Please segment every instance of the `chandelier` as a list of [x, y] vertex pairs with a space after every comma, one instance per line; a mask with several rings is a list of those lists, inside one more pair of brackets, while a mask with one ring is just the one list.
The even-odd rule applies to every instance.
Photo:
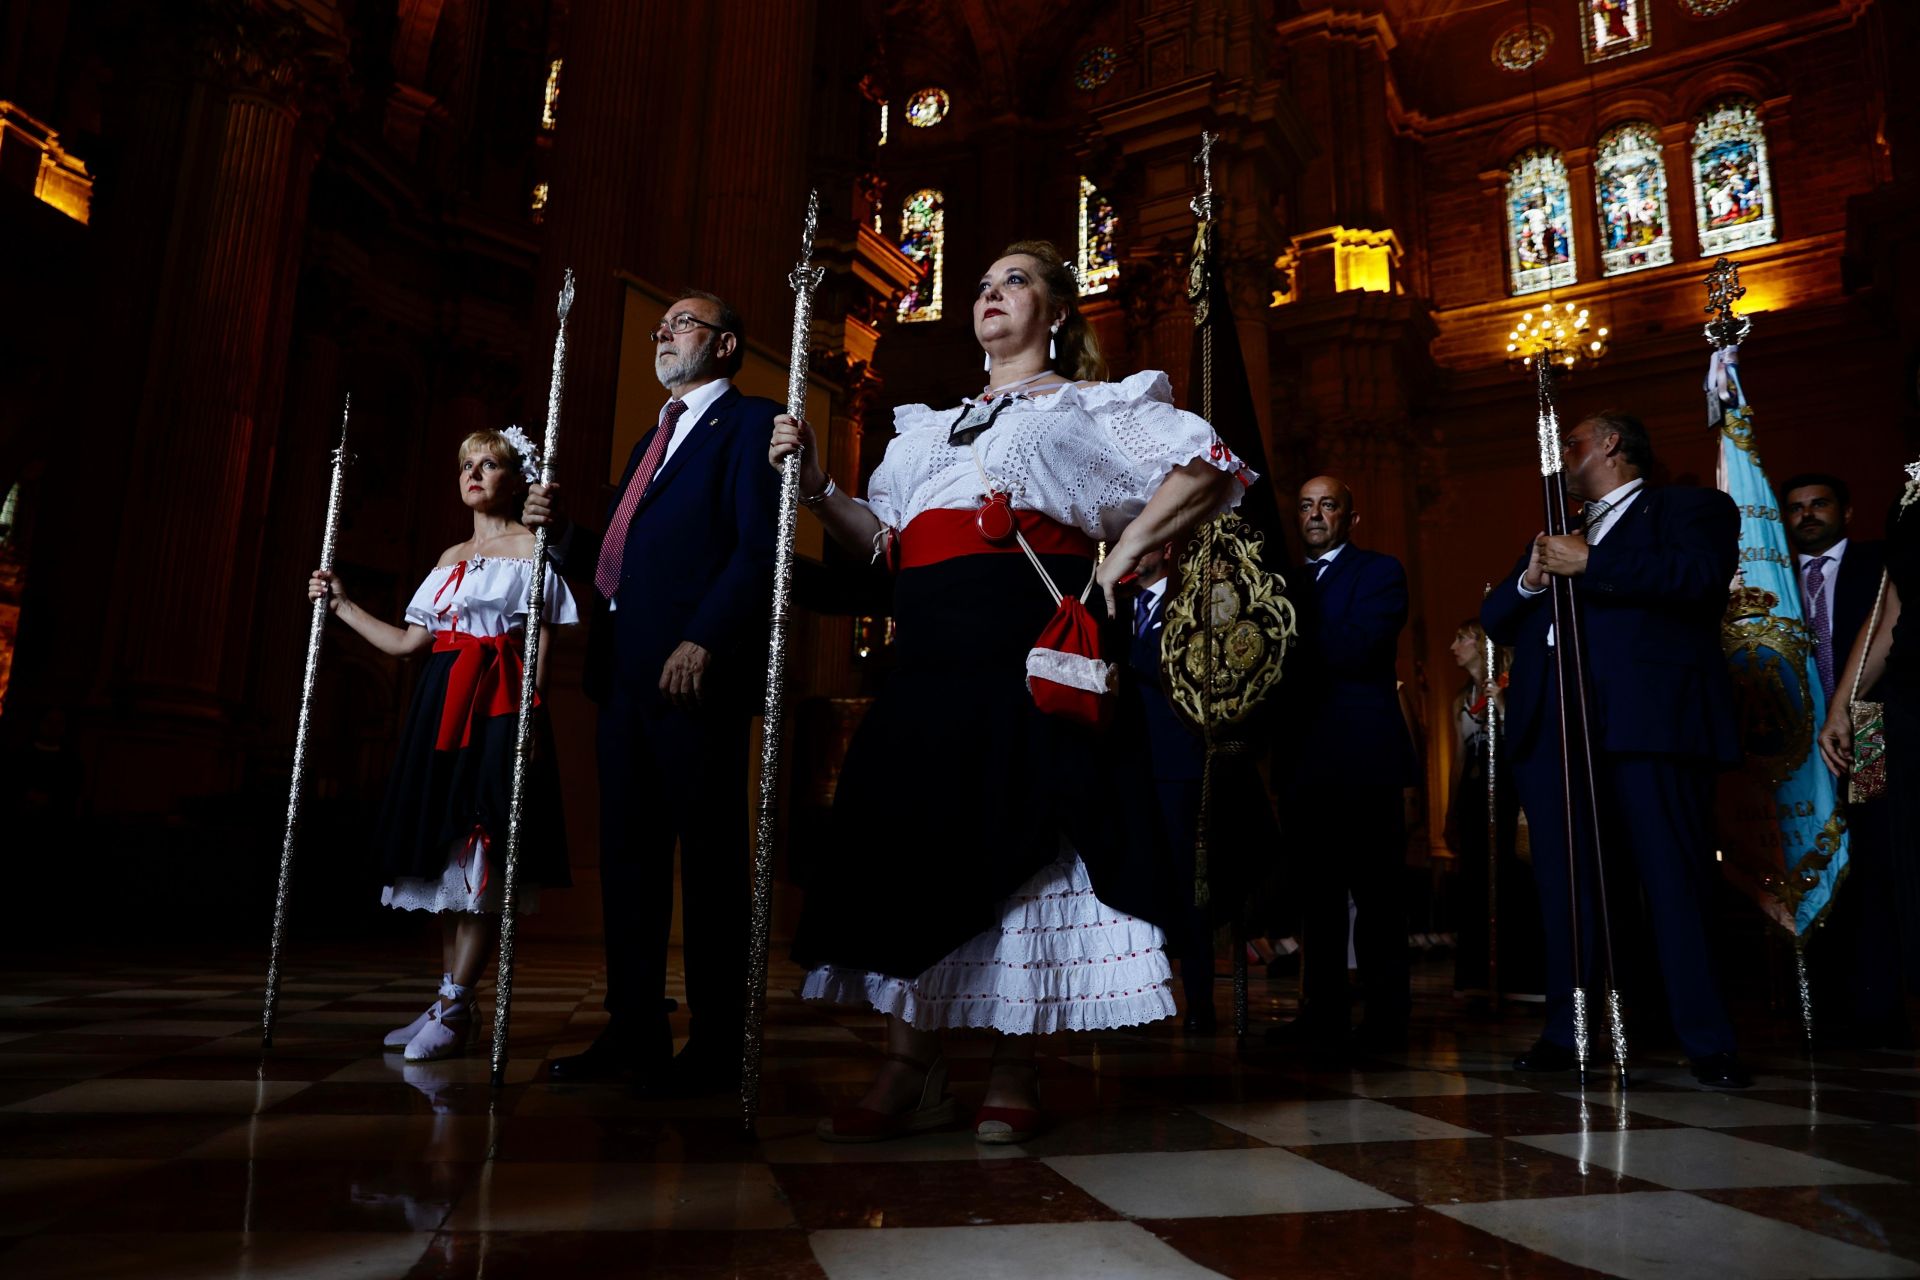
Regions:
[[1509, 366], [1516, 371], [1532, 371], [1536, 361], [1545, 361], [1563, 372], [1570, 372], [1583, 361], [1591, 365], [1605, 356], [1609, 345], [1609, 331], [1607, 327], [1589, 328], [1589, 310], [1567, 301], [1557, 306], [1551, 303], [1525, 313], [1509, 333], [1506, 350]]

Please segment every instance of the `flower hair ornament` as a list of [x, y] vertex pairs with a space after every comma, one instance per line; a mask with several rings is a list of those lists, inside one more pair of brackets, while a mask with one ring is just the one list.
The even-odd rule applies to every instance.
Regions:
[[516, 452], [519, 458], [520, 471], [526, 483], [533, 484], [539, 480], [539, 451], [525, 431], [516, 424], [501, 430], [500, 435]]

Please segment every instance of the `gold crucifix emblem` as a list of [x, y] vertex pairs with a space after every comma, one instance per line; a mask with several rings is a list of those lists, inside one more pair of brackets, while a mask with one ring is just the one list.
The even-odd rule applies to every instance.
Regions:
[[1703, 310], [1714, 317], [1704, 327], [1705, 336], [1716, 349], [1737, 345], [1746, 338], [1751, 328], [1751, 319], [1735, 313], [1733, 305], [1747, 293], [1746, 287], [1739, 282], [1739, 265], [1722, 256], [1705, 277], [1707, 288], [1707, 304]]

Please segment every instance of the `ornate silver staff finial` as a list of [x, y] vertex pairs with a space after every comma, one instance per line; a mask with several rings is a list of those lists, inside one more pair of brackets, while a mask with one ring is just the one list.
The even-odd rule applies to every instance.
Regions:
[[1705, 277], [1707, 288], [1707, 304], [1702, 310], [1715, 317], [1704, 326], [1703, 333], [1716, 350], [1738, 345], [1748, 336], [1751, 328], [1751, 318], [1734, 314], [1734, 304], [1748, 292], [1739, 281], [1739, 265], [1722, 256]]
[[1202, 171], [1201, 193], [1189, 204], [1196, 217], [1209, 222], [1213, 215], [1213, 188], [1211, 172], [1211, 152], [1220, 135], [1203, 130], [1201, 147], [1195, 158]]
[[559, 294], [557, 306], [557, 319], [563, 323], [567, 320], [575, 298], [575, 275], [572, 267], [567, 267], [564, 273], [563, 284]]
[[810, 293], [818, 287], [824, 275], [824, 267], [815, 267], [811, 265], [818, 224], [818, 190], [810, 188], [803, 225], [801, 257], [788, 278], [791, 287], [798, 293]]
[[[743, 1129], [751, 1136], [758, 1113], [772, 907], [772, 882], [777, 822], [777, 802], [786, 701], [786, 679], [801, 458], [797, 450], [784, 458], [776, 533], [759, 790], [751, 884], [747, 976], [742, 1048], [741, 1093]], [[818, 191], [810, 189], [804, 218], [801, 258], [787, 278], [795, 293], [786, 413], [797, 419], [805, 416], [812, 298], [826, 271], [811, 264], [818, 223]]]

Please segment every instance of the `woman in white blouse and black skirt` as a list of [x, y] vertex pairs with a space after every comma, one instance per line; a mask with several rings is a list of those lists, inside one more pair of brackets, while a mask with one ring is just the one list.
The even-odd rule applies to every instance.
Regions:
[[[503, 871], [534, 536], [517, 518], [534, 469], [531, 443], [520, 430], [475, 432], [459, 448], [459, 492], [473, 519], [473, 537], [446, 550], [406, 607], [402, 627], [375, 618], [347, 597], [336, 574], [317, 571], [310, 578], [310, 599], [326, 599], [331, 612], [382, 652], [398, 657], [432, 653], [414, 693], [372, 842], [387, 877], [382, 903], [400, 909], [436, 912], [443, 916], [443, 979], [437, 1000], [414, 1021], [387, 1034], [384, 1045], [420, 1062], [462, 1053], [474, 1027], [473, 995], [493, 932], [489, 917], [502, 911]], [[538, 709], [524, 821], [517, 910], [533, 910], [541, 888], [570, 885], [554, 746], [544, 710]], [[564, 581], [548, 566], [544, 587], [547, 624], [577, 623], [578, 610]]]
[[[937, 1031], [965, 1027], [1002, 1031], [974, 1132], [982, 1143], [1021, 1142], [1041, 1127], [1032, 1035], [1137, 1025], [1175, 1014], [1161, 920], [1181, 902], [1152, 805], [1143, 744], [1037, 707], [1027, 677], [1055, 669], [1034, 647], [1062, 592], [1110, 615], [1139, 557], [1238, 502], [1247, 474], [1202, 419], [1174, 408], [1166, 376], [1149, 370], [1110, 384], [1067, 268], [1049, 242], [1014, 243], [981, 277], [973, 306], [974, 333], [987, 354], [986, 390], [956, 406], [898, 408], [895, 435], [862, 500], [834, 491], [818, 462], [810, 427], [789, 417], [776, 418], [770, 458], [801, 450], [801, 499], [841, 545], [873, 553], [895, 567], [896, 668], [852, 742], [837, 789], [831, 839], [820, 852], [794, 946], [809, 999], [869, 1006], [888, 1015], [888, 1058], [861, 1102], [820, 1121], [827, 1141], [874, 1141], [941, 1126], [955, 1118]], [[1096, 571], [1097, 542], [1110, 548]]]

